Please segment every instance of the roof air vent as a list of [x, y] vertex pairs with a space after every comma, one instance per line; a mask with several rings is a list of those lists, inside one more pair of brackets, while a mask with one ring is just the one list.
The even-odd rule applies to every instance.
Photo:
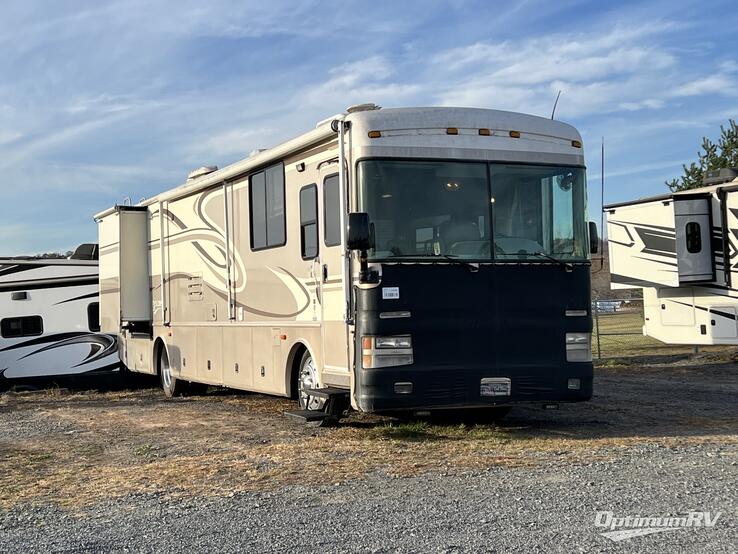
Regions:
[[382, 107], [372, 103], [365, 103], [349, 106], [346, 110], [347, 113], [350, 114], [358, 112], [379, 110]]
[[738, 178], [738, 168], [720, 168], [722, 169], [711, 170], [704, 173], [703, 180], [703, 186], [715, 185], [730, 182], [737, 178]]
[[187, 177], [188, 181], [194, 180], [218, 170], [218, 166], [202, 166], [190, 172]]
[[253, 149], [249, 154], [249, 158], [253, 157], [269, 149], [263, 148]]

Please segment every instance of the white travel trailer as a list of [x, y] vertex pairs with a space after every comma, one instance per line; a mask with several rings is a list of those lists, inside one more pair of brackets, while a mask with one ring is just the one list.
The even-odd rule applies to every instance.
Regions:
[[518, 402], [578, 401], [590, 399], [592, 379], [589, 251], [584, 160], [580, 134], [570, 125], [544, 118], [495, 110], [460, 108], [381, 109], [369, 103], [323, 121], [310, 132], [219, 170], [205, 167], [192, 173], [183, 185], [131, 206], [116, 206], [94, 216], [99, 224], [102, 331], [119, 335], [121, 358], [131, 371], [159, 374], [167, 395], [183, 393], [193, 384], [209, 384], [295, 397], [306, 410], [339, 411], [345, 403], [366, 412], [422, 411], [463, 407], [506, 407]]
[[738, 287], [738, 265], [735, 259], [738, 254], [738, 169], [725, 169], [708, 172], [704, 181], [706, 187], [606, 206], [612, 289], [642, 288], [644, 301], [644, 333], [665, 343], [702, 345], [738, 344]]
[[116, 371], [120, 368], [115, 336], [99, 332], [99, 314], [98, 263], [96, 258], [97, 245], [81, 245], [70, 259], [0, 258], [0, 379], [8, 385], [9, 380], [97, 374]]

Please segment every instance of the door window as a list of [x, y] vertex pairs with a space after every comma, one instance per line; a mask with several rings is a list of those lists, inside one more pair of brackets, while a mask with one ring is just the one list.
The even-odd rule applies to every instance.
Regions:
[[317, 187], [314, 183], [301, 189], [299, 199], [300, 203], [301, 255], [304, 260], [313, 259], [318, 255], [318, 233], [317, 210]]

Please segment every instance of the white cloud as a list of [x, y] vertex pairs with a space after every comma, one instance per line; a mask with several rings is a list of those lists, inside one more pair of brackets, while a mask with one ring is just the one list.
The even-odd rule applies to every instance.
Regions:
[[720, 95], [733, 96], [738, 95], [738, 80], [724, 72], [695, 79], [678, 86], [673, 90], [672, 95], [676, 97], [685, 96]]

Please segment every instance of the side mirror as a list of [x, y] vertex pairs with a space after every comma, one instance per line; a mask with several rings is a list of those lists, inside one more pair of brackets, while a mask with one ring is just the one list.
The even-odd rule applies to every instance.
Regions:
[[370, 224], [368, 214], [363, 212], [348, 213], [348, 229], [347, 246], [349, 250], [368, 251], [372, 246]]
[[590, 253], [594, 254], [598, 253], [599, 249], [599, 239], [597, 226], [595, 222], [589, 221], [589, 233]]

